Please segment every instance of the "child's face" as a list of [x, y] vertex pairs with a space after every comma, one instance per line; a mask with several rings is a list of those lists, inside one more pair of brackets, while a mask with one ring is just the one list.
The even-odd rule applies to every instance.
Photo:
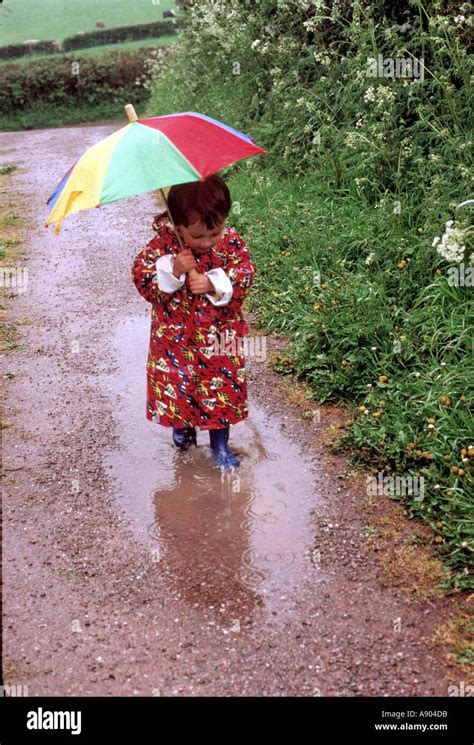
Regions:
[[178, 223], [177, 227], [186, 242], [192, 250], [199, 254], [207, 251], [210, 247], [218, 242], [222, 234], [228, 216], [224, 216], [211, 230], [199, 220], [186, 226]]

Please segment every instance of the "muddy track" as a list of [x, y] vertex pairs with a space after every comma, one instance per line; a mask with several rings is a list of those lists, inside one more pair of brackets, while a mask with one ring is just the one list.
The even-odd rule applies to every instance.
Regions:
[[[328, 452], [324, 435], [341, 425], [344, 415], [331, 407], [322, 408], [320, 423], [303, 416], [301, 407], [289, 400], [288, 385], [256, 357], [249, 361], [250, 419], [232, 428], [231, 439], [243, 466], [229, 478], [221, 478], [210, 462], [206, 432], [199, 432], [197, 448], [182, 455], [170, 445], [170, 430], [145, 421], [145, 373], [150, 307], [138, 294], [130, 279], [131, 260], [152, 236], [153, 197], [135, 198], [68, 218], [59, 237], [44, 228], [47, 212], [44, 199], [80, 152], [115, 129], [114, 125], [0, 134], [0, 161], [20, 166], [11, 188], [28, 195], [32, 227], [25, 242], [29, 286], [10, 301], [11, 320], [29, 320], [19, 327], [24, 348], [11, 351], [4, 357], [4, 373], [11, 373], [6, 383], [4, 447], [3, 548], [4, 634], [3, 667], [5, 683], [27, 686], [32, 696], [84, 695], [445, 696], [450, 682], [459, 682], [463, 673], [433, 643], [433, 634], [455, 611], [453, 599], [409, 593], [403, 578], [390, 582], [379, 555], [388, 555], [386, 546], [374, 546], [365, 528], [376, 513], [383, 520], [398, 520], [400, 546], [413, 529], [393, 504], [367, 505], [362, 481], [342, 478], [348, 462]], [[282, 342], [267, 338], [267, 353]]]

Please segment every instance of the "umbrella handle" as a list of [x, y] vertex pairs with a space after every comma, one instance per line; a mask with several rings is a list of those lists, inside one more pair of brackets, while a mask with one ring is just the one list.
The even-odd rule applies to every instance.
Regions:
[[[166, 206], [167, 212], [169, 216], [178, 239], [181, 250], [185, 250], [178, 230], [177, 229], [170, 211], [168, 205], [163, 189], [159, 189], [162, 198]], [[193, 268], [187, 272], [188, 275], [193, 277], [196, 276], [200, 276], [196, 269]]]

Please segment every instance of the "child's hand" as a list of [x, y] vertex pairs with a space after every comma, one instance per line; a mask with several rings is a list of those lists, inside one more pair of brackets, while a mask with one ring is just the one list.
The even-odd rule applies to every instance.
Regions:
[[188, 273], [191, 269], [196, 268], [196, 262], [194, 257], [191, 251], [186, 248], [175, 257], [173, 267], [173, 275], [178, 278], [182, 273]]
[[207, 276], [198, 273], [198, 275], [188, 276], [187, 280], [189, 289], [192, 294], [197, 294], [214, 293], [215, 289], [212, 283]]

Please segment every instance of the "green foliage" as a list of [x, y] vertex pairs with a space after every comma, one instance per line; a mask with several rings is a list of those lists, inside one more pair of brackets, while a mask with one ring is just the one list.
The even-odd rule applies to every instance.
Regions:
[[[0, 66], [0, 123], [4, 129], [19, 127], [44, 126], [77, 121], [90, 121], [95, 117], [122, 116], [124, 101], [132, 99], [137, 106], [147, 98], [149, 91], [142, 85], [137, 86], [137, 79], [146, 76], [147, 51], [135, 52], [111, 52], [98, 57], [88, 55], [56, 58], [19, 64], [7, 63]], [[164, 49], [161, 54], [167, 55]]]

